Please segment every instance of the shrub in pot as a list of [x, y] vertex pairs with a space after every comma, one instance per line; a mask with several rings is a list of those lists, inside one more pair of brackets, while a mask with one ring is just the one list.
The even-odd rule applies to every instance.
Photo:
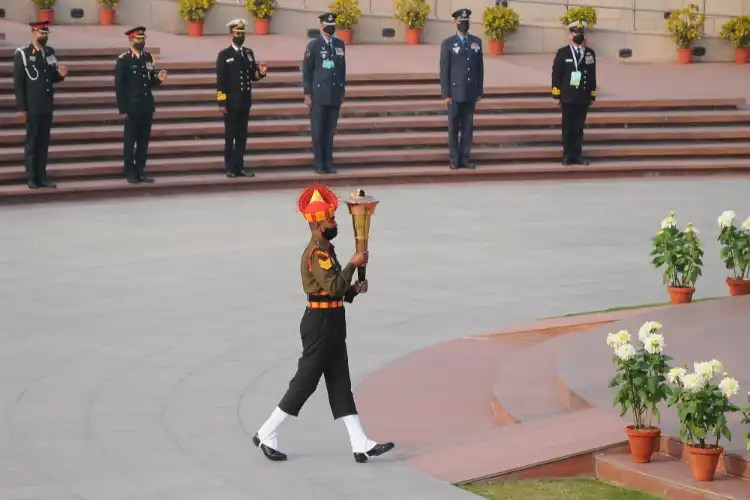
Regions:
[[270, 21], [277, 5], [276, 0], [245, 0], [245, 5], [246, 9], [255, 19], [255, 34], [260, 35], [266, 35], [270, 33]]
[[697, 5], [691, 4], [686, 7], [678, 10], [672, 11], [667, 21], [667, 29], [674, 39], [677, 46], [678, 63], [683, 64], [688, 64], [692, 62], [692, 44], [703, 37], [703, 28], [706, 18], [705, 14], [701, 13]]
[[428, 16], [432, 10], [426, 0], [396, 0], [394, 6], [395, 18], [405, 24], [406, 28], [406, 40], [408, 45], [416, 45], [421, 43], [421, 35]]
[[115, 18], [117, 3], [118, 0], [99, 0], [99, 24], [104, 25], [111, 25], [115, 24]]
[[735, 224], [736, 213], [730, 210], [722, 213], [718, 220], [720, 231], [717, 239], [721, 245], [720, 255], [725, 265], [726, 269], [732, 272], [732, 276], [726, 279], [731, 296], [750, 295], [750, 216], [738, 228]]
[[336, 0], [327, 6], [336, 16], [337, 29], [336, 34], [344, 43], [348, 45], [353, 43], [353, 28], [358, 22], [358, 20], [362, 13], [359, 0]]
[[47, 21], [50, 23], [54, 23], [54, 6], [57, 0], [32, 0], [35, 5], [37, 9], [37, 21], [42, 22]]
[[486, 7], [483, 14], [483, 20], [484, 34], [489, 40], [489, 51], [490, 55], [498, 55], [504, 53], [504, 43], [506, 36], [516, 32], [520, 23], [519, 15], [515, 11], [509, 7], [500, 5]]
[[204, 32], [204, 23], [207, 12], [211, 10], [215, 4], [215, 0], [179, 0], [179, 9], [181, 16], [188, 22], [188, 36], [202, 36]]
[[741, 64], [747, 63], [750, 58], [750, 16], [746, 15], [733, 18], [726, 22], [722, 27], [719, 34], [720, 38], [729, 41], [735, 49], [735, 62]]
[[684, 231], [680, 231], [676, 226], [675, 212], [671, 211], [669, 216], [662, 220], [660, 231], [652, 239], [652, 250], [650, 254], [652, 258], [652, 264], [657, 268], [664, 268], [662, 276], [663, 282], [667, 287], [671, 304], [677, 304], [691, 302], [695, 290], [694, 286], [697, 280], [702, 274], [702, 258], [704, 254], [697, 230], [690, 222]]

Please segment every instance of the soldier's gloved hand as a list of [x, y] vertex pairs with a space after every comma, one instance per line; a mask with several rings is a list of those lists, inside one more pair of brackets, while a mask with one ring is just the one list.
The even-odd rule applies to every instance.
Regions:
[[310, 108], [312, 105], [311, 96], [307, 95], [304, 98], [304, 102], [307, 107]]

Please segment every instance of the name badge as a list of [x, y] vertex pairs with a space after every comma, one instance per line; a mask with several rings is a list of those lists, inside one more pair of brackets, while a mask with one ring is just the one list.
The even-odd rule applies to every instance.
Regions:
[[579, 71], [575, 71], [571, 73], [570, 84], [573, 87], [577, 88], [580, 86], [581, 78], [581, 72]]
[[334, 64], [333, 60], [327, 59], [322, 62], [322, 67], [325, 69], [332, 69], [334, 68]]
[[338, 56], [343, 56], [344, 54], [344, 50], [342, 48], [338, 47], [335, 49], [337, 57]]
[[230, 63], [234, 61], [234, 58], [229, 58], [225, 60], [225, 63]]

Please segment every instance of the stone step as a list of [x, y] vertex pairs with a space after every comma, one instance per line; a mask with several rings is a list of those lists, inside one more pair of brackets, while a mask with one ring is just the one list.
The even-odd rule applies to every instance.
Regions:
[[[620, 161], [598, 162], [589, 166], [571, 166], [563, 168], [554, 163], [515, 165], [502, 164], [483, 166], [473, 171], [467, 170], [451, 171], [443, 162], [418, 167], [342, 168], [337, 175], [319, 176], [309, 166], [309, 155], [303, 155], [297, 163], [308, 168], [292, 171], [284, 170], [261, 171], [254, 178], [230, 179], [218, 172], [223, 171], [223, 161], [219, 156], [207, 159], [195, 158], [178, 161], [173, 159], [149, 161], [148, 173], [163, 172], [167, 175], [156, 174], [157, 182], [153, 184], [129, 185], [122, 179], [104, 179], [95, 177], [122, 175], [122, 165], [120, 161], [87, 164], [78, 171], [69, 171], [84, 180], [62, 180], [61, 166], [50, 166], [50, 176], [61, 181], [57, 189], [29, 190], [21, 180], [22, 169], [16, 169], [15, 184], [0, 185], [0, 203], [29, 202], [65, 199], [85, 199], [120, 196], [285, 188], [297, 188], [306, 186], [313, 182], [324, 182], [333, 186], [380, 185], [412, 183], [505, 180], [603, 178], [651, 175], [702, 175], [716, 173], [750, 173], [750, 163], [745, 159], [719, 159], [708, 162], [700, 160], [680, 160]], [[196, 171], [205, 171], [207, 164], [216, 174], [184, 175], [184, 163], [190, 161], [200, 166]], [[0, 169], [1, 173], [12, 169]]]
[[[87, 61], [103, 59], [111, 60], [118, 57], [126, 49], [122, 47], [92, 47], [88, 48], [56, 48], [55, 51], [58, 57], [65, 60], [82, 60]], [[2, 47], [0, 50], [0, 61], [6, 62], [12, 59], [15, 51], [15, 47]], [[155, 47], [149, 46], [147, 50], [154, 55], [158, 55], [162, 52], [159, 47]]]
[[[618, 129], [640, 126], [644, 127], [675, 126], [701, 127], [708, 124], [722, 126], [750, 123], [750, 111], [683, 111], [666, 114], [657, 112], [638, 112], [592, 113], [587, 120], [587, 138], [598, 129]], [[376, 132], [417, 131], [438, 130], [444, 132], [448, 129], [445, 116], [379, 116], [370, 118], [344, 117], [338, 121], [337, 134]], [[519, 131], [535, 127], [555, 128], [559, 133], [561, 114], [480, 114], [475, 116], [475, 126], [478, 130], [509, 129]], [[165, 123], [159, 120], [152, 127], [152, 141], [185, 138], [223, 138], [224, 126], [220, 116], [217, 112], [213, 121]], [[52, 130], [52, 144], [98, 141], [118, 141], [122, 139], [123, 124], [111, 125], [70, 126], [66, 127], [56, 124]], [[260, 122], [251, 121], [249, 128], [251, 137], [260, 137], [277, 134], [308, 134], [310, 129], [309, 119], [268, 119]], [[23, 143], [26, 130], [18, 124], [15, 128], [0, 129], [0, 146], [16, 146]]]
[[636, 464], [629, 454], [610, 454], [596, 456], [597, 476], [601, 479], [625, 487], [657, 495], [668, 500], [746, 500], [750, 498], [750, 482], [730, 475], [718, 474], [713, 482], [699, 482], [694, 480], [689, 464], [684, 463], [661, 454], [654, 454], [650, 464]]

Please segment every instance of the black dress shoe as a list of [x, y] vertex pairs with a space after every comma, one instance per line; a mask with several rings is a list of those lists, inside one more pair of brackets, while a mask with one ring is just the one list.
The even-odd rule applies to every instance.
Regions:
[[259, 439], [257, 434], [253, 436], [252, 441], [256, 447], [259, 447], [267, 459], [274, 461], [287, 461], [287, 455], [279, 451], [269, 447], [261, 443]]
[[562, 161], [562, 165], [567, 166], [571, 165], [571, 159], [568, 157], [563, 157]]
[[329, 166], [325, 168], [327, 174], [336, 174], [337, 172], [338, 171], [331, 166]]
[[41, 187], [37, 182], [33, 181], [29, 181], [28, 184], [29, 189], [33, 189], [35, 190], [40, 188]]
[[582, 157], [580, 157], [573, 161], [573, 163], [581, 165], [588, 165], [590, 164], [589, 160], [586, 159]]
[[127, 182], [131, 184], [138, 184], [140, 181], [138, 179], [134, 178], [127, 178]]
[[470, 162], [468, 162], [461, 166], [463, 167], [461, 168], [474, 170], [476, 167], [476, 165]]
[[236, 173], [232, 172], [227, 172], [226, 175], [229, 178], [236, 178], [239, 176]]
[[139, 181], [145, 183], [154, 183], [154, 179], [148, 177], [144, 175], [139, 177]]
[[387, 443], [378, 444], [365, 453], [354, 453], [354, 458], [357, 463], [363, 463], [367, 462], [369, 457], [374, 457], [382, 455], [387, 452], [393, 449], [396, 445], [392, 442], [385, 442]]
[[451, 162], [450, 165], [449, 164], [451, 170], [456, 170], [460, 168], [456, 163]]
[[325, 168], [321, 167], [317, 167], [313, 170], [318, 174], [327, 174], [328, 172]]
[[243, 177], [253, 177], [255, 176], [254, 172], [245, 170], [244, 169], [240, 169], [239, 173], [238, 171], [238, 176]]
[[40, 183], [40, 184], [42, 187], [49, 188], [56, 188], [57, 186], [56, 184], [51, 182], [47, 180], [45, 180]]

